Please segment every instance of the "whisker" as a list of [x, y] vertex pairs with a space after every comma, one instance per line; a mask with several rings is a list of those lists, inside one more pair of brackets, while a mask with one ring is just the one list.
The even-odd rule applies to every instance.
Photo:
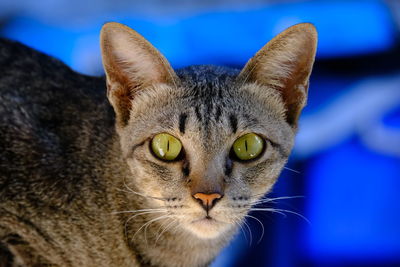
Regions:
[[138, 216], [145, 215], [143, 214], [159, 213], [163, 213], [168, 211], [166, 210], [161, 210], [157, 211], [147, 211], [133, 215], [134, 216], [129, 217], [125, 223], [124, 228], [126, 237], [127, 239], [127, 226], [129, 222], [130, 221], [134, 218]]
[[[150, 223], [149, 225], [148, 223], [144, 229], [144, 235], [146, 244], [148, 247], [147, 235], [147, 231], [148, 227], [152, 224]], [[165, 215], [167, 216], [166, 219], [172, 218], [172, 216], [170, 215]]]
[[166, 232], [170, 226], [173, 226], [173, 222], [174, 224], [177, 220], [175, 218], [171, 218], [172, 220], [164, 229], [156, 238], [155, 243], [156, 245], [159, 239], [162, 235], [162, 234]]
[[311, 222], [304, 216], [296, 212], [288, 210], [283, 209], [267, 208], [251, 208], [250, 211], [268, 211], [278, 213], [286, 217], [285, 211], [287, 213], [293, 214], [298, 216], [304, 220], [309, 224], [311, 225]]
[[[178, 229], [179, 231], [179, 224], [178, 223], [174, 225], [176, 227], [172, 230], [174, 231], [170, 233], [173, 235], [177, 232]], [[175, 215], [176, 219], [177, 218], [180, 217]], [[178, 222], [178, 219], [175, 220]]]
[[[142, 229], [148, 225], [149, 225], [154, 222], [165, 218], [170, 217], [170, 215], [163, 215], [161, 216], [160, 216], [147, 222], [140, 227], [135, 233], [132, 237], [131, 239], [132, 241], [135, 237], [140, 231]], [[146, 239], [146, 243], [147, 245], [147, 241]]]
[[159, 233], [164, 226], [165, 226], [165, 222], [160, 222], [160, 225], [156, 232]]
[[163, 207], [160, 208], [152, 209], [151, 208], [149, 209], [131, 210], [123, 211], [117, 211], [111, 212], [111, 214], [115, 214], [128, 213], [132, 213], [144, 211], [166, 211], [168, 210]]
[[240, 217], [236, 216], [234, 216], [234, 223], [239, 226], [243, 235], [245, 239], [247, 244], [249, 244], [249, 242], [247, 238], [246, 232], [245, 232], [243, 227], [242, 225], [242, 221]]
[[128, 191], [132, 193], [146, 198], [150, 198], [160, 200], [167, 200], [167, 198], [163, 198], [151, 196], [146, 195], [135, 191], [126, 184], [125, 179], [123, 182], [125, 187], [129, 190]]
[[291, 171], [295, 173], [299, 174], [302, 172], [286, 167], [282, 167], [285, 169]]
[[274, 203], [275, 200], [293, 199], [296, 198], [304, 198], [304, 196], [281, 196], [283, 197], [269, 198], [262, 198], [251, 203], [252, 205], [256, 204], [267, 203]]
[[269, 209], [265, 208], [265, 209], [252, 208], [248, 211], [250, 212], [251, 211], [269, 211], [273, 213], [277, 213], [285, 217], [287, 217], [287, 215], [283, 212], [280, 211], [273, 208], [267, 208]]
[[244, 225], [245, 225], [248, 230], [249, 234], [249, 240], [250, 238], [249, 245], [250, 247], [252, 244], [252, 234], [251, 229], [245, 220], [244, 220], [242, 221]]
[[251, 218], [255, 220], [261, 225], [262, 231], [261, 235], [257, 243], [258, 244], [260, 243], [264, 235], [265, 231], [263, 223], [257, 218], [251, 215], [247, 215], [249, 214], [245, 215], [245, 217]]

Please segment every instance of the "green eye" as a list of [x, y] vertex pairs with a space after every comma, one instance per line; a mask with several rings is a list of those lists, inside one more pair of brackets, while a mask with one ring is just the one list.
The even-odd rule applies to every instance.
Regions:
[[234, 142], [233, 146], [233, 150], [236, 156], [241, 160], [248, 160], [256, 158], [263, 151], [264, 145], [263, 139], [258, 135], [254, 133], [249, 133], [240, 137]]
[[159, 158], [163, 160], [171, 161], [176, 159], [179, 155], [182, 149], [182, 145], [180, 141], [178, 139], [171, 135], [166, 133], [161, 133], [154, 136], [151, 142], [151, 148], [154, 154]]

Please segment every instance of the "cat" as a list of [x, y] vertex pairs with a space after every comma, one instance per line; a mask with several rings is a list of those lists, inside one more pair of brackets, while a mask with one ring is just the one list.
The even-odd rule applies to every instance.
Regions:
[[300, 113], [306, 102], [309, 80], [316, 52], [317, 34], [314, 25], [306, 23], [295, 25], [284, 31], [270, 41], [240, 70], [214, 66], [192, 66], [174, 71], [166, 59], [147, 41], [133, 30], [119, 23], [105, 23], [101, 31], [101, 48], [105, 77], [91, 77], [76, 73], [59, 61], [16, 42], [0, 39], [0, 266], [207, 266], [236, 234], [250, 207], [271, 190], [291, 151]]

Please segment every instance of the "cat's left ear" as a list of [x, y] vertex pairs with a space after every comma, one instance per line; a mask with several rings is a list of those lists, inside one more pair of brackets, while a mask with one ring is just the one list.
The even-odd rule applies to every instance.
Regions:
[[278, 90], [285, 105], [287, 122], [294, 128], [297, 128], [297, 123], [300, 113], [306, 102], [310, 76], [316, 52], [317, 42], [317, 32], [314, 26], [308, 23], [303, 23], [291, 27], [278, 35], [269, 42], [250, 59], [239, 75], [238, 78], [241, 83], [256, 83], [260, 85]]
[[160, 84], [173, 84], [177, 81], [177, 76], [168, 62], [152, 45], [139, 34], [130, 28], [120, 23], [110, 22], [103, 26], [100, 37], [102, 58], [107, 80], [107, 94], [116, 114], [117, 124], [121, 128], [128, 124], [132, 102], [138, 92], [153, 85]]

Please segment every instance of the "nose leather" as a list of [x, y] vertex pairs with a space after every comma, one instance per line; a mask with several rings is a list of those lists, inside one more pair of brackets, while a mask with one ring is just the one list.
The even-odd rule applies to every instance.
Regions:
[[214, 206], [217, 201], [218, 200], [222, 198], [222, 195], [218, 193], [204, 194], [206, 193], [197, 193], [193, 195], [194, 198], [199, 201], [203, 208], [207, 211], [208, 211]]

